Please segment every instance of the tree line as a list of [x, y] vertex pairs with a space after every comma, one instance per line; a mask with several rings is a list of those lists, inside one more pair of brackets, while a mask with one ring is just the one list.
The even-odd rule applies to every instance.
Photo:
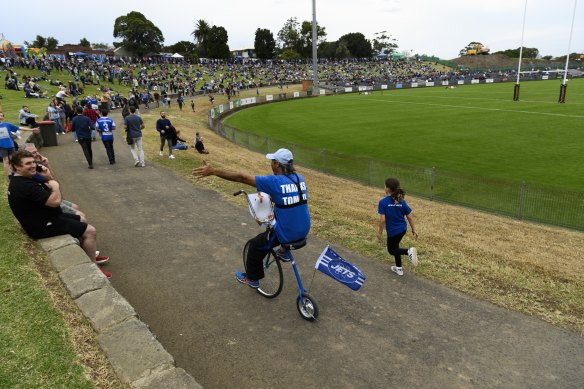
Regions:
[[[133, 11], [125, 15], [120, 16], [114, 21], [113, 37], [120, 40], [113, 43], [114, 47], [122, 46], [135, 55], [141, 57], [149, 54], [163, 52], [178, 52], [190, 58], [230, 59], [232, 55], [228, 45], [228, 32], [224, 27], [210, 24], [204, 19], [196, 20], [194, 29], [191, 33], [192, 41], [186, 40], [165, 46], [163, 32], [140, 12]], [[290, 17], [276, 35], [268, 29], [259, 28], [255, 31], [254, 48], [256, 57], [260, 59], [280, 59], [289, 60], [310, 58], [312, 54], [312, 21], [298, 21], [296, 17]], [[350, 32], [333, 41], [327, 41], [326, 28], [317, 24], [317, 55], [321, 58], [369, 58], [379, 54], [390, 56], [398, 49], [397, 40], [385, 31], [377, 32], [372, 39], [367, 39], [361, 32]], [[38, 35], [32, 42], [25, 42], [26, 46], [55, 50], [59, 41], [53, 37], [45, 37]], [[85, 38], [81, 38], [79, 45], [99, 49], [105, 49], [109, 46], [104, 43], [91, 43]], [[536, 48], [523, 47], [523, 58], [538, 58], [540, 51]], [[496, 52], [513, 58], [518, 58], [520, 48]], [[571, 53], [570, 59], [579, 59], [581, 54]], [[547, 56], [542, 59], [552, 59], [552, 56]], [[556, 59], [566, 59], [565, 55]], [[460, 52], [468, 50], [468, 46]]]

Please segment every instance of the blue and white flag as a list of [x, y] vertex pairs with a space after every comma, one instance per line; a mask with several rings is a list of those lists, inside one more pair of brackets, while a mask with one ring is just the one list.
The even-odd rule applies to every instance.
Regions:
[[344, 259], [328, 246], [327, 246], [321, 254], [318, 259], [315, 266], [316, 269], [354, 290], [358, 290], [363, 284], [366, 277], [358, 268]]

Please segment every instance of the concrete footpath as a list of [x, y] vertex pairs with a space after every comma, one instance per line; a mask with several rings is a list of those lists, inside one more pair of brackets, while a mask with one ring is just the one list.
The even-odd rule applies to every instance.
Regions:
[[[327, 242], [310, 237], [308, 246], [297, 252], [300, 273], [320, 307], [319, 321], [312, 323], [302, 320], [296, 309], [296, 284], [289, 265], [285, 265], [285, 288], [277, 299], [265, 299], [250, 288], [235, 281], [234, 272], [242, 269], [242, 248], [248, 238], [260, 232], [246, 210], [225, 202], [217, 193], [191, 184], [147, 160], [145, 168], [135, 168], [122, 131], [117, 131], [115, 145], [117, 165], [109, 165], [101, 141], [93, 142], [95, 170], [88, 170], [80, 147], [69, 134], [58, 138], [59, 146], [43, 148], [58, 176], [64, 198], [78, 203], [98, 232], [98, 250], [112, 258], [106, 268], [113, 273], [111, 284], [130, 304], [181, 368], [193, 376], [203, 387], [277, 388], [300, 387], [371, 388], [582, 388], [584, 384], [584, 338], [536, 319], [488, 304], [407, 273], [403, 278], [392, 274], [387, 265], [358, 255], [338, 246], [333, 247], [363, 271], [368, 277], [362, 289], [354, 292], [320, 273], [314, 273], [314, 263]], [[119, 347], [131, 347], [132, 336], [119, 336]], [[121, 117], [112, 115], [121, 129]]]

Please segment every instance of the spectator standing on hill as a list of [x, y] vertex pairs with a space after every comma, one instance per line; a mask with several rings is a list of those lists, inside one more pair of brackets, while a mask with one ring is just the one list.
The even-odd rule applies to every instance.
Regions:
[[25, 127], [20, 127], [4, 121], [4, 113], [0, 111], [0, 156], [2, 159], [4, 168], [7, 174], [11, 175], [10, 158], [16, 150], [17, 145], [13, 140], [20, 137], [20, 130], [25, 131], [40, 131], [37, 129], [32, 129]]
[[[61, 209], [62, 198], [59, 183], [53, 179], [43, 183], [36, 181], [32, 178], [36, 173], [36, 165], [33, 155], [24, 149], [15, 153], [11, 158], [11, 166], [14, 172], [8, 187], [8, 199], [10, 207], [14, 215], [28, 235], [34, 239], [41, 239], [65, 234], [69, 234], [80, 240], [81, 247], [92, 261], [99, 265], [103, 265], [110, 259], [106, 256], [96, 256], [96, 231], [93, 226], [81, 221], [81, 216], [63, 213]], [[111, 277], [111, 273], [101, 270], [106, 277]]]
[[[130, 106], [130, 114], [125, 119], [125, 124], [127, 135], [128, 142], [130, 145], [131, 152], [134, 160], [134, 167], [145, 167], [144, 155], [144, 151], [142, 145], [142, 129], [144, 129], [144, 125], [143, 121], [141, 117], [135, 114], [136, 110], [135, 106]], [[136, 146], [139, 149], [136, 152]]]
[[391, 270], [399, 276], [403, 276], [403, 270], [401, 256], [406, 254], [410, 262], [415, 266], [418, 264], [417, 250], [414, 246], [408, 249], [398, 247], [407, 230], [406, 218], [410, 225], [412, 234], [414, 238], [418, 237], [413, 220], [412, 210], [405, 200], [405, 192], [400, 186], [400, 182], [394, 178], [388, 178], [385, 182], [385, 197], [379, 201], [378, 208], [379, 220], [377, 237], [381, 241], [384, 227], [387, 233], [387, 248], [390, 255], [394, 256], [395, 260], [395, 266], [391, 266]]
[[100, 118], [96, 120], [96, 128], [100, 135], [102, 141], [106, 150], [108, 158], [110, 164], [115, 164], [115, 156], [113, 143], [114, 139], [113, 132], [115, 129], [115, 122], [107, 116], [107, 110], [102, 110]]
[[96, 110], [92, 108], [92, 103], [88, 102], [82, 112], [83, 115], [89, 118], [94, 129], [91, 134], [91, 140], [96, 140], [95, 124], [99, 116]]
[[159, 118], [156, 123], [156, 129], [159, 133], [160, 137], [160, 148], [159, 155], [163, 157], [163, 150], [166, 141], [169, 151], [169, 158], [174, 160], [173, 149], [173, 141], [176, 137], [176, 131], [168, 118], [167, 119], [164, 111], [162, 111]]
[[65, 134], [65, 130], [61, 124], [61, 119], [60, 115], [61, 109], [57, 104], [55, 100], [52, 100], [49, 105], [47, 109], [48, 115], [49, 115], [49, 119], [54, 122], [55, 132], [56, 130], [57, 135]]
[[91, 122], [90, 118], [82, 114], [84, 110], [79, 106], [77, 109], [77, 116], [74, 117], [71, 124], [71, 130], [76, 133], [78, 142], [81, 146], [85, 157], [88, 163], [88, 168], [93, 170], [92, 156], [92, 137], [95, 130], [95, 126]]
[[193, 113], [194, 111], [195, 113], [195, 103], [193, 99], [192, 99], [190, 103], [190, 105]]
[[[306, 185], [302, 176], [296, 173], [293, 163], [293, 155], [288, 149], [279, 149], [275, 153], [265, 155], [271, 162], [272, 175], [266, 176], [252, 176], [245, 173], [235, 172], [209, 166], [204, 160], [203, 166], [193, 169], [192, 174], [197, 177], [204, 177], [212, 175], [231, 181], [238, 182], [256, 187], [258, 191], [268, 193], [275, 205], [274, 211], [276, 220], [273, 232], [269, 229], [248, 241], [249, 248], [246, 260], [246, 273], [236, 272], [235, 276], [238, 281], [248, 285], [253, 288], [258, 288], [264, 275], [262, 263], [270, 249], [284, 243], [289, 243], [305, 239], [310, 229], [310, 217], [307, 202], [308, 197]], [[290, 260], [287, 252], [280, 249], [277, 255], [284, 260]]]
[[180, 94], [177, 99], [177, 103], [179, 107], [179, 110], [182, 111], [182, 109], [184, 102], [184, 98], [182, 94]]

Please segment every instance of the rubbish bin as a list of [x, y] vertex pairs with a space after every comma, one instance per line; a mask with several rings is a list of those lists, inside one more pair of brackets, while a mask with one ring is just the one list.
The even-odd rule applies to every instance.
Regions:
[[49, 120], [47, 121], [42, 121], [36, 122], [40, 127], [41, 136], [43, 140], [43, 147], [54, 146], [58, 146], [57, 136], [56, 134], [54, 121]]

